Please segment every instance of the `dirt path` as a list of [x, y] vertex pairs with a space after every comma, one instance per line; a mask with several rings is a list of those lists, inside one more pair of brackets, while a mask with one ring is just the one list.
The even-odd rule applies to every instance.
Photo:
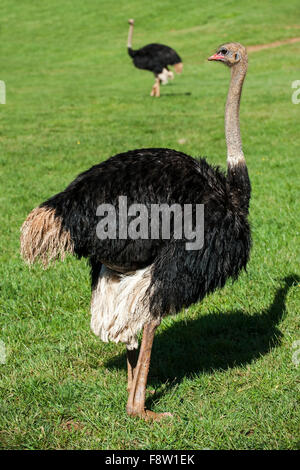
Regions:
[[259, 51], [265, 49], [274, 48], [283, 45], [287, 44], [291, 44], [295, 43], [300, 42], [300, 37], [295, 37], [297, 38], [292, 38], [284, 40], [272, 42], [272, 43], [265, 44], [259, 45], [248, 46], [247, 49], [248, 52], [252, 52]]
[[[247, 49], [248, 52], [252, 52], [259, 51], [265, 49], [273, 48], [281, 46], [281, 45], [297, 43], [300, 42], [300, 37], [294, 37], [296, 38], [291, 38], [277, 41], [265, 44], [256, 45], [248, 46]], [[181, 34], [189, 33], [191, 32], [195, 32], [200, 30], [204, 27], [202, 25], [198, 25], [200, 26], [197, 26], [180, 30], [171, 30], [172, 33]], [[291, 25], [286, 27], [286, 29], [299, 29], [300, 25]]]

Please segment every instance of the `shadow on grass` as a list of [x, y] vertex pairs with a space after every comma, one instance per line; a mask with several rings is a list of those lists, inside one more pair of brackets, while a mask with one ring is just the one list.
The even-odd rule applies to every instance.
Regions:
[[193, 94], [190, 92], [176, 92], [178, 93], [174, 92], [176, 93], [162, 93], [160, 96], [160, 98], [170, 97], [181, 96], [190, 96]]
[[[203, 372], [208, 373], [218, 370], [224, 370], [235, 366], [248, 364], [261, 356], [266, 354], [273, 348], [281, 343], [282, 334], [277, 326], [285, 315], [285, 302], [289, 288], [300, 281], [300, 277], [296, 275], [291, 275], [283, 279], [283, 286], [277, 291], [273, 301], [269, 308], [263, 311], [248, 315], [240, 311], [234, 311], [223, 314], [209, 314], [193, 320], [181, 321], [176, 323], [166, 330], [157, 335], [154, 341], [148, 383], [158, 387], [167, 381], [169, 382], [168, 388], [172, 387], [186, 377]], [[126, 368], [126, 352], [106, 362], [106, 368]], [[156, 393], [154, 399], [158, 399]], [[166, 389], [161, 393], [165, 393]]]

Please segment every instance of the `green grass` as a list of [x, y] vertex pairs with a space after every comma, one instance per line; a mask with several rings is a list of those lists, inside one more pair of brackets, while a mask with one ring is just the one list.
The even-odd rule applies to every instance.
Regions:
[[[153, 2], [78, 0], [42, 2], [2, 0], [0, 8], [1, 62], [0, 80], [6, 81], [7, 105], [0, 105], [1, 209], [1, 258], [0, 271], [1, 293], [1, 339], [7, 347], [7, 364], [0, 364], [0, 448], [7, 449], [295, 449], [299, 446], [299, 370], [292, 360], [293, 342], [300, 339], [299, 324], [299, 231], [299, 175], [300, 167], [299, 106], [291, 103], [291, 82], [300, 78], [299, 62], [300, 44], [290, 44], [249, 54], [250, 64], [242, 98], [241, 125], [244, 148], [252, 183], [251, 220], [253, 232], [253, 250], [247, 273], [243, 273], [239, 280], [175, 317], [167, 318], [159, 328], [155, 341], [148, 387], [156, 392], [149, 396], [147, 405], [156, 411], [172, 411], [176, 417], [160, 423], [148, 423], [127, 417], [125, 410], [127, 395], [124, 345], [102, 344], [91, 332], [89, 326], [90, 285], [88, 263], [70, 258], [46, 271], [37, 266], [30, 269], [21, 262], [19, 251], [19, 228], [30, 210], [48, 197], [61, 190], [80, 172], [116, 153], [140, 147], [171, 147], [195, 156], [206, 155], [211, 163], [225, 166], [226, 153], [223, 126], [223, 112], [229, 78], [228, 69], [205, 61], [220, 43], [231, 40], [253, 45], [299, 36], [299, 0], [269, 2], [264, 0], [239, 2], [226, 0], [210, 2], [167, 0], [153, 7]], [[152, 74], [134, 69], [126, 53], [127, 20], [130, 16], [136, 19], [134, 47], [157, 41], [172, 45], [184, 57], [184, 73], [162, 90], [162, 99], [151, 99]]]

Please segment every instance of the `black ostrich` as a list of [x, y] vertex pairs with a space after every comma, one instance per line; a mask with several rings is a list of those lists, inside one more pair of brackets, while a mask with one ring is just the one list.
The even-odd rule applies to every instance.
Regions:
[[167, 83], [169, 78], [171, 79], [175, 78], [173, 72], [169, 70], [168, 66], [174, 66], [175, 71], [179, 74], [182, 72], [183, 66], [182, 60], [175, 50], [166, 45], [155, 43], [147, 45], [137, 50], [132, 50], [132, 39], [134, 23], [134, 19], [129, 19], [128, 52], [132, 59], [134, 64], [136, 67], [144, 70], [148, 70], [154, 73], [155, 77], [155, 82], [151, 91], [151, 96], [160, 97], [160, 83], [165, 84]]
[[[228, 278], [236, 278], [248, 261], [251, 243], [250, 229], [247, 221], [250, 197], [250, 183], [241, 143], [239, 120], [239, 105], [242, 88], [247, 69], [247, 56], [245, 48], [236, 42], [222, 45], [209, 60], [222, 62], [231, 69], [231, 78], [225, 114], [225, 125], [227, 148], [227, 176], [218, 168], [209, 165], [205, 159], [198, 160], [178, 151], [161, 148], [139, 149], [114, 156], [81, 174], [62, 192], [52, 197], [31, 212], [21, 228], [21, 252], [26, 261], [31, 263], [40, 258], [45, 265], [68, 252], [89, 258], [91, 266], [92, 292], [91, 311], [92, 315], [91, 328], [103, 341], [123, 342], [127, 345], [128, 381], [129, 396], [127, 406], [128, 414], [148, 418], [159, 419], [161, 415], [145, 410], [145, 393], [153, 339], [157, 327], [165, 315], [175, 313], [202, 299], [207, 294], [223, 286]], [[128, 206], [139, 204], [139, 212], [144, 214], [144, 219], [139, 219], [140, 225], [152, 221], [148, 209], [160, 206], [193, 207], [193, 228], [197, 230], [195, 208], [197, 204], [204, 204], [204, 245], [195, 249], [187, 249], [187, 237], [175, 237], [175, 229], [169, 238], [162, 236], [144, 237], [124, 235], [124, 224], [121, 219], [125, 198]], [[107, 218], [111, 209], [115, 210], [116, 231], [109, 232]], [[137, 335], [142, 328], [143, 336], [138, 361], [135, 353], [138, 347]], [[106, 223], [106, 235], [99, 237], [99, 225]]]

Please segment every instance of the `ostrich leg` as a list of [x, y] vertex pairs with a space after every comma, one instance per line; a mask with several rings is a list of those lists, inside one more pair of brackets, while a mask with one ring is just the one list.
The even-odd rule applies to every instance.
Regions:
[[156, 95], [154, 96], [159, 97], [160, 97], [160, 85], [161, 81], [158, 77], [157, 79], [156, 86]]
[[130, 392], [134, 376], [135, 369], [137, 364], [137, 350], [135, 349], [131, 350], [127, 349], [127, 363], [128, 379], [128, 383], [127, 388], [129, 394]]
[[138, 361], [134, 372], [134, 376], [131, 385], [126, 409], [128, 414], [132, 416], [138, 416], [147, 420], [151, 419], [158, 420], [165, 416], [173, 416], [169, 413], [164, 413], [158, 414], [145, 409], [145, 400], [147, 380], [149, 370], [152, 346], [155, 333], [158, 323], [156, 320], [145, 324], [143, 331], [143, 336]]
[[150, 96], [160, 97], [160, 81], [159, 77], [156, 77], [155, 82], [153, 86], [151, 91]]

